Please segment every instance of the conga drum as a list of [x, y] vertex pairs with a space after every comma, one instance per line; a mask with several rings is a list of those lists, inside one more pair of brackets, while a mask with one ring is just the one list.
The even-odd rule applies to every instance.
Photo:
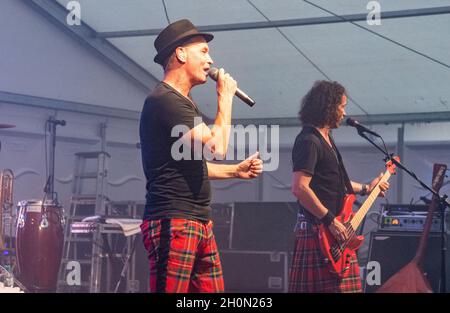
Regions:
[[35, 200], [25, 200], [18, 203], [18, 211], [16, 233], [16, 252], [21, 281], [30, 292], [56, 292], [59, 267], [61, 262], [64, 237], [64, 225], [62, 208], [54, 200], [49, 200], [44, 202]]

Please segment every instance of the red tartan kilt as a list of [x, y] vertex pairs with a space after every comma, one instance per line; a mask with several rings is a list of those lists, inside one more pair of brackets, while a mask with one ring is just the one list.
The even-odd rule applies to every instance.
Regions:
[[[320, 292], [335, 293], [343, 293], [362, 292], [359, 266], [355, 252], [351, 257], [350, 270], [349, 276], [344, 279], [341, 279], [330, 272], [325, 262], [325, 259], [320, 249], [318, 233], [318, 227], [308, 223], [305, 229], [296, 229], [296, 241], [293, 258], [290, 270], [289, 279], [289, 292], [304, 293], [316, 293]], [[303, 222], [303, 225], [306, 225], [307, 221], [298, 219], [298, 225]]]
[[173, 218], [174, 219], [150, 220], [144, 220], [141, 226], [144, 245], [148, 253], [150, 275], [149, 280], [150, 292], [157, 292], [184, 293], [191, 292], [224, 292], [224, 286], [222, 270], [218, 250], [212, 229], [213, 225], [212, 221], [206, 222]]

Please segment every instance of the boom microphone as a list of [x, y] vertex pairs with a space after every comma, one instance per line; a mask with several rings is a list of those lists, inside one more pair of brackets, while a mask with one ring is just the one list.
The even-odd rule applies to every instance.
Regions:
[[[238, 88], [236, 89], [235, 95], [247, 104], [252, 107], [255, 103], [256, 102], [252, 99], [245, 93]], [[219, 70], [217, 68], [213, 67], [208, 71], [208, 75], [215, 81], [217, 81], [218, 77]]]
[[350, 126], [357, 128], [358, 132], [365, 132], [377, 137], [381, 138], [382, 137], [375, 132], [362, 125], [357, 121], [351, 118], [347, 118], [346, 123], [349, 127]]

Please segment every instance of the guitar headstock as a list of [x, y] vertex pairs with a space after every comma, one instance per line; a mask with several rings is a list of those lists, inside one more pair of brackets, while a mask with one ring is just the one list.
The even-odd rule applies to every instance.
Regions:
[[[387, 163], [386, 161], [386, 167], [388, 171], [389, 171], [391, 175], [395, 175], [396, 173], [395, 168], [396, 170], [396, 166], [390, 159]], [[396, 156], [392, 158], [394, 159], [398, 162], [400, 162], [400, 160], [399, 156]]]
[[432, 188], [437, 191], [442, 187], [443, 182], [445, 175], [445, 173], [447, 169], [447, 166], [448, 165], [435, 163], [433, 167], [433, 173]]

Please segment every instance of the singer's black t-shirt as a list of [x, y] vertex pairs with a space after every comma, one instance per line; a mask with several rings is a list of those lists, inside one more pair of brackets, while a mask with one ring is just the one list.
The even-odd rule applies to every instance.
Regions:
[[207, 166], [205, 159], [199, 160], [175, 160], [171, 153], [172, 146], [182, 135], [177, 133], [173, 138], [171, 134], [172, 128], [177, 125], [185, 125], [191, 130], [194, 126], [194, 117], [201, 117], [201, 113], [192, 102], [166, 83], [161, 82], [147, 98], [141, 114], [140, 125], [141, 152], [144, 172], [147, 180], [146, 186], [147, 194], [143, 220], [152, 220], [166, 218], [178, 218], [195, 219], [205, 221], [209, 221], [211, 211], [210, 204], [211, 194]]
[[[345, 184], [340, 169], [335, 146], [331, 147], [314, 127], [305, 126], [296, 138], [292, 153], [293, 171], [301, 171], [306, 173], [312, 175], [310, 186], [324, 206], [329, 210], [336, 215], [340, 212], [345, 191]], [[314, 220], [313, 215], [299, 204], [301, 213], [306, 215], [306, 217]]]

